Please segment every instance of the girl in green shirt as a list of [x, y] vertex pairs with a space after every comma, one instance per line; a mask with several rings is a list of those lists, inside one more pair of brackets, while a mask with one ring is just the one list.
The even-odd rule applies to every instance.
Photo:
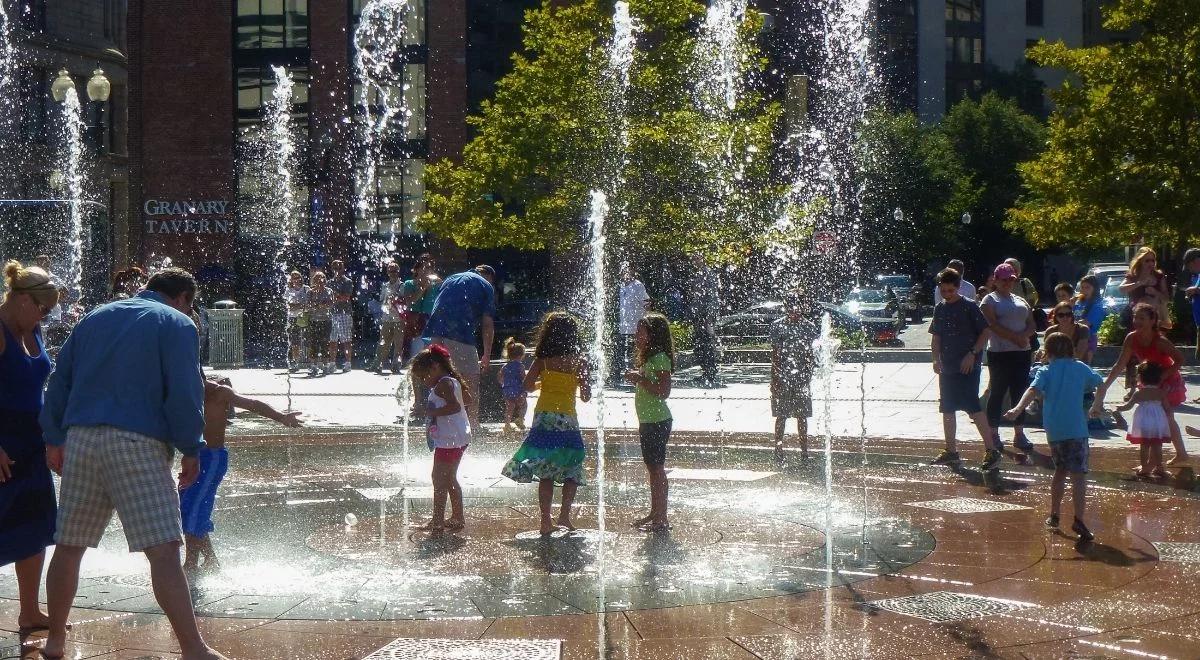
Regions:
[[663, 315], [650, 312], [638, 322], [635, 339], [640, 370], [629, 370], [625, 375], [627, 381], [636, 386], [635, 401], [643, 459], [647, 469], [651, 495], [651, 509], [649, 515], [632, 523], [633, 527], [649, 531], [668, 529], [667, 506], [668, 484], [665, 468], [667, 444], [672, 426], [672, 416], [666, 401], [671, 391], [671, 379], [675, 364], [673, 343], [669, 323]]

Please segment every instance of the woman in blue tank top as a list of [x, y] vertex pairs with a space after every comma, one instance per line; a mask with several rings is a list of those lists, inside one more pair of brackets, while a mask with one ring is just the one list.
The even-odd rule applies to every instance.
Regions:
[[20, 596], [19, 628], [23, 634], [47, 628], [48, 618], [39, 608], [38, 598], [45, 548], [52, 544], [55, 528], [56, 507], [53, 483], [47, 464], [38, 416], [42, 408], [44, 386], [51, 369], [51, 362], [43, 346], [40, 322], [57, 303], [59, 293], [45, 272], [36, 268], [23, 268], [18, 262], [9, 261], [4, 268], [7, 293], [0, 304], [0, 566], [15, 564]]

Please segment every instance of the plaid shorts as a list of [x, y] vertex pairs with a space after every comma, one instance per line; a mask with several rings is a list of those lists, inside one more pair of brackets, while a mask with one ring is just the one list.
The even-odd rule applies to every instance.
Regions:
[[352, 334], [353, 322], [351, 314], [335, 313], [331, 316], [332, 326], [329, 341], [339, 343], [348, 343], [352, 341]]
[[78, 426], [69, 428], [66, 442], [55, 540], [57, 544], [81, 547], [97, 547], [116, 510], [132, 553], [170, 542], [180, 542], [182, 535], [178, 492], [173, 472], [173, 448], [166, 443], [150, 437], [109, 426]]

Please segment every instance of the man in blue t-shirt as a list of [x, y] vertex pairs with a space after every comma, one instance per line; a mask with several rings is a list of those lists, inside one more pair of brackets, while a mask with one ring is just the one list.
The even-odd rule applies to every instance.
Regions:
[[1053, 465], [1055, 470], [1051, 486], [1051, 512], [1045, 523], [1048, 527], [1057, 528], [1059, 524], [1059, 512], [1064, 493], [1067, 473], [1071, 474], [1074, 510], [1074, 521], [1072, 528], [1082, 541], [1092, 541], [1092, 534], [1084, 522], [1089, 449], [1088, 442], [1089, 437], [1084, 400], [1086, 393], [1105, 382], [1100, 374], [1074, 357], [1074, 342], [1063, 333], [1053, 333], [1046, 339], [1045, 350], [1049, 364], [1037, 372], [1032, 383], [1016, 406], [1004, 415], [1005, 419], [1016, 420], [1036, 397], [1043, 398], [1043, 425], [1051, 451]]
[[[490, 361], [494, 334], [495, 298], [494, 286], [495, 272], [491, 266], [481, 265], [469, 271], [450, 276], [443, 280], [423, 335], [431, 342], [445, 346], [450, 352], [452, 363], [464, 381], [463, 385], [468, 391], [467, 410], [472, 430], [478, 429], [481, 373], [485, 372]], [[476, 347], [476, 329], [481, 335], [483, 351], [481, 356]]]

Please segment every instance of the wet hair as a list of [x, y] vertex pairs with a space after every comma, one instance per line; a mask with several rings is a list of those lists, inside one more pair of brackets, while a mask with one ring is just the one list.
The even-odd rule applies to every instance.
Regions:
[[1155, 329], [1157, 329], [1161, 321], [1158, 311], [1154, 306], [1143, 302], [1144, 303], [1139, 303], [1133, 307], [1132, 314], [1133, 317], [1143, 313], [1151, 317], [1155, 323]]
[[519, 342], [518, 343], [514, 337], [509, 337], [504, 343], [504, 352], [507, 360], [515, 360], [519, 359], [525, 355], [526, 351], [525, 345]]
[[568, 313], [560, 311], [546, 313], [539, 329], [536, 341], [536, 354], [538, 358], [550, 358], [574, 356], [581, 352], [578, 327], [578, 321]]
[[1144, 385], [1156, 386], [1161, 383], [1164, 373], [1164, 369], [1160, 364], [1149, 361], [1143, 361], [1138, 365], [1137, 370], [1139, 382]]
[[197, 284], [193, 275], [184, 269], [176, 267], [170, 267], [153, 274], [145, 286], [147, 290], [157, 292], [168, 298], [172, 299], [184, 294], [194, 297], [197, 291]]
[[16, 293], [27, 293], [40, 305], [52, 307], [58, 303], [59, 297], [59, 290], [52, 282], [49, 276], [43, 269], [36, 267], [24, 267], [19, 261], [11, 260], [4, 265], [4, 279], [9, 294]]
[[962, 278], [961, 274], [957, 270], [948, 267], [939, 272], [935, 279], [937, 284], [952, 284], [957, 287], [961, 284]]
[[957, 259], [953, 259], [948, 262], [946, 268], [954, 270], [961, 276], [965, 274], [965, 264], [961, 260]]
[[418, 353], [413, 359], [411, 367], [413, 372], [419, 374], [427, 373], [432, 366], [439, 365], [452, 377], [461, 382], [462, 378], [454, 368], [448, 350], [439, 345], [432, 345]]
[[669, 323], [666, 317], [659, 313], [649, 313], [637, 322], [638, 327], [646, 329], [648, 340], [643, 350], [639, 351], [638, 358], [638, 364], [644, 364], [650, 358], [659, 353], [666, 353], [671, 363], [671, 369], [675, 370], [675, 352]]
[[[1149, 247], [1143, 247], [1138, 250], [1135, 256], [1131, 261], [1126, 277], [1129, 278], [1136, 278], [1142, 263], [1146, 258], [1153, 258], [1157, 261], [1157, 256], [1154, 250]], [[1155, 275], [1162, 275], [1161, 270], [1155, 269]]]
[[1053, 332], [1046, 338], [1045, 347], [1045, 353], [1049, 359], [1064, 358], [1070, 358], [1074, 356], [1074, 352], [1075, 346], [1071, 339], [1061, 332]]
[[481, 264], [474, 267], [474, 272], [483, 277], [491, 281], [494, 281], [496, 277], [496, 272], [492, 266], [484, 264]]
[[1061, 291], [1067, 292], [1069, 298], [1074, 295], [1075, 291], [1074, 287], [1070, 284], [1066, 282], [1061, 282], [1055, 286], [1054, 291], [1056, 295]]
[[[1099, 300], [1101, 294], [1098, 277], [1092, 275], [1088, 275], [1080, 279], [1078, 286], [1078, 292], [1075, 297], [1077, 302], [1086, 303], [1092, 303]], [[1091, 286], [1093, 292], [1091, 299], [1086, 298], [1082, 292], [1083, 284], [1087, 284]]]

